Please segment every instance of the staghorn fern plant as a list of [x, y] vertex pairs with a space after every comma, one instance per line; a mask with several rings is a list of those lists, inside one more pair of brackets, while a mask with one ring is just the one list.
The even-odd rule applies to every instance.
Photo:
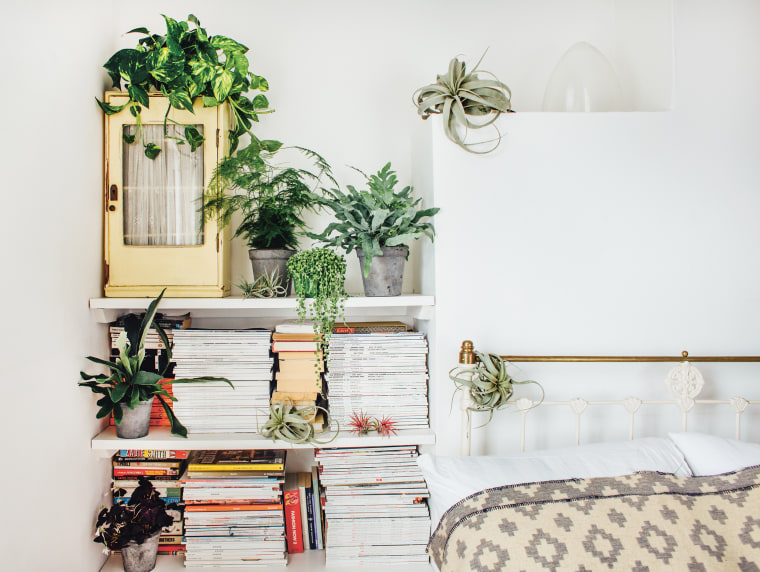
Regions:
[[312, 196], [316, 203], [332, 211], [337, 221], [329, 224], [321, 234], [307, 233], [309, 237], [323, 242], [328, 245], [342, 248], [348, 253], [357, 248], [361, 248], [365, 256], [363, 271], [365, 277], [369, 274], [373, 257], [382, 255], [382, 246], [407, 246], [412, 241], [424, 235], [434, 240], [434, 225], [425, 219], [434, 216], [439, 208], [417, 209], [422, 198], [412, 199], [412, 186], [406, 186], [400, 191], [395, 190], [398, 180], [389, 162], [376, 174], [368, 176], [358, 169], [354, 168], [366, 178], [368, 190], [359, 191], [351, 185], [347, 186], [348, 192], [344, 193], [339, 189], [323, 189], [324, 196]]
[[[434, 114], [441, 114], [445, 133], [450, 140], [467, 151], [476, 154], [484, 154], [495, 150], [501, 142], [501, 135], [494, 122], [503, 113], [511, 113], [511, 90], [491, 73], [477, 68], [485, 56], [485, 51], [471, 72], [467, 73], [465, 63], [456, 58], [451, 60], [446, 74], [438, 75], [436, 82], [418, 89], [413, 96], [420, 116], [425, 119]], [[496, 132], [497, 137], [490, 141], [466, 143], [467, 131], [481, 129], [491, 125]], [[490, 148], [482, 149], [482, 144], [496, 141]], [[482, 79], [477, 73], [490, 75], [494, 79]], [[474, 121], [471, 117], [480, 118]]]

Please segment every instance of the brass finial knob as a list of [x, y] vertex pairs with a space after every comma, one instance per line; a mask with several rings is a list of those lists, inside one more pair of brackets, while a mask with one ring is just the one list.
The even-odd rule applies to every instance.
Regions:
[[462, 341], [461, 350], [459, 354], [459, 363], [464, 364], [471, 364], [475, 363], [474, 344], [469, 340]]
[[681, 354], [684, 359], [688, 358], [688, 352], [686, 350], [682, 351], [682, 354]]

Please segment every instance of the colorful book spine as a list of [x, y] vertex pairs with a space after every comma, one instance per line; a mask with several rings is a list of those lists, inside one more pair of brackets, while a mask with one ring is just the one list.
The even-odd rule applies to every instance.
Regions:
[[304, 550], [301, 519], [300, 498], [299, 490], [297, 488], [292, 490], [288, 490], [284, 492], [284, 508], [288, 553], [290, 554], [302, 553]]

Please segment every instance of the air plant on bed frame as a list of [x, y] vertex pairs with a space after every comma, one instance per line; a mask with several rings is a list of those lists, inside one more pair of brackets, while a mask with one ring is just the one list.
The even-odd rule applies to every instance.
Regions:
[[474, 351], [477, 360], [474, 368], [458, 366], [449, 371], [449, 376], [456, 386], [455, 392], [461, 390], [467, 392], [470, 399], [470, 404], [467, 408], [468, 417], [472, 411], [489, 413], [489, 417], [484, 426], [492, 420], [494, 411], [501, 409], [508, 404], [514, 393], [514, 385], [535, 384], [541, 389], [541, 398], [532, 404], [531, 408], [540, 404], [544, 398], [544, 391], [541, 384], [533, 380], [516, 381], [507, 372], [508, 363], [501, 359], [499, 355]]

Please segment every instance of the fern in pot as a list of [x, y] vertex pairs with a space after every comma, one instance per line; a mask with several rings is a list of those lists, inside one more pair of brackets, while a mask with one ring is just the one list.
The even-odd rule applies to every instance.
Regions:
[[320, 234], [306, 233], [312, 238], [331, 246], [342, 248], [348, 253], [356, 250], [361, 266], [365, 296], [397, 296], [401, 294], [404, 265], [409, 253], [408, 243], [424, 236], [434, 240], [434, 226], [428, 219], [438, 212], [438, 208], [419, 209], [422, 198], [413, 199], [411, 185], [396, 191], [398, 179], [389, 162], [374, 175], [369, 176], [358, 170], [366, 179], [368, 190], [358, 190], [349, 184], [345, 193], [338, 189], [323, 189], [323, 196], [313, 196], [315, 202], [333, 213], [336, 222], [330, 223]]
[[[233, 156], [223, 159], [216, 169], [204, 198], [203, 210], [205, 219], [216, 217], [220, 228], [230, 223], [234, 212], [243, 217], [233, 237], [242, 237], [247, 243], [255, 282], [265, 275], [276, 296], [287, 296], [290, 291], [286, 265], [287, 261], [296, 251], [299, 236], [305, 225], [301, 213], [313, 207], [313, 190], [319, 186], [322, 176], [333, 181], [328, 163], [316, 152], [300, 147], [283, 147], [280, 141], [252, 139], [251, 143]], [[295, 155], [303, 155], [311, 164], [308, 169], [279, 163], [287, 158], [296, 159]]]

